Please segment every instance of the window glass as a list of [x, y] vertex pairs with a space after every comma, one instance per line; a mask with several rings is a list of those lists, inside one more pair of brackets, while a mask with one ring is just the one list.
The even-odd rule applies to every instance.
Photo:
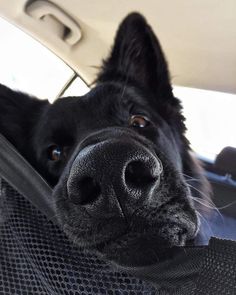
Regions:
[[68, 87], [63, 94], [63, 96], [81, 96], [87, 93], [90, 89], [79, 77], [76, 77], [76, 78]]
[[[8, 86], [11, 88], [26, 92], [36, 96], [39, 98], [47, 98], [51, 101], [53, 101], [61, 91], [66, 83], [74, 76], [74, 71], [59, 58], [49, 50], [31, 37], [13, 25], [1, 18], [0, 19], [0, 34], [1, 38], [0, 55], [0, 83]], [[80, 86], [85, 83], [81, 81]]]
[[194, 151], [198, 154], [211, 160], [214, 160], [216, 156], [224, 147], [229, 146], [236, 147], [236, 134], [235, 130], [236, 122], [236, 95], [225, 93], [204, 90], [181, 87], [174, 87], [174, 93], [182, 102], [186, 119], [187, 131], [187, 136]]

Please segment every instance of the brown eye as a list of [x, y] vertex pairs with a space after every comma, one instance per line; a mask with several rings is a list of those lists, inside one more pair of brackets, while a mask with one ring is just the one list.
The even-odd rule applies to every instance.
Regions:
[[48, 152], [48, 158], [53, 161], [58, 161], [62, 159], [63, 155], [63, 148], [57, 145], [53, 145], [49, 147]]
[[142, 115], [132, 115], [129, 121], [129, 125], [135, 127], [143, 128], [149, 125], [149, 123], [150, 123], [148, 118]]

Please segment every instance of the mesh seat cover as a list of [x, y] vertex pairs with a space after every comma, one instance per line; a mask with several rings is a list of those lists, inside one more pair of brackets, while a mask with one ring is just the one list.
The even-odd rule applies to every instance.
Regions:
[[[190, 253], [190, 265], [185, 258], [172, 264], [172, 268], [167, 267], [163, 273], [157, 265], [143, 269], [141, 273], [131, 271], [127, 272], [111, 266], [94, 255], [79, 249], [69, 241], [60, 228], [50, 221], [28, 201], [0, 177], [0, 295], [61, 294], [71, 295], [106, 294], [131, 294], [182, 295], [215, 295], [220, 294], [236, 295], [236, 243], [232, 241], [212, 239], [208, 247]], [[189, 249], [185, 248], [186, 256]], [[133, 277], [132, 273], [139, 278]], [[152, 283], [147, 283], [146, 279]]]
[[93, 255], [79, 250], [72, 244], [58, 227], [51, 222], [37, 210], [23, 197], [7, 184], [4, 180], [0, 179], [0, 294], [9, 295], [17, 294], [18, 295], [38, 294], [42, 295], [51, 294], [81, 295], [94, 294], [157, 294], [154, 287], [128, 274], [113, 270], [110, 266]]

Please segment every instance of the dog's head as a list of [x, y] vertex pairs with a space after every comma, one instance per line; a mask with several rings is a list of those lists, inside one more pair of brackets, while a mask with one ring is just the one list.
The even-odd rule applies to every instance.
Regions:
[[22, 152], [54, 187], [54, 194], [58, 219], [67, 235], [79, 246], [93, 249], [108, 259], [125, 264], [146, 264], [154, 261], [159, 249], [176, 245], [183, 245], [194, 239], [198, 230], [198, 219], [191, 198], [191, 193], [182, 173], [194, 174], [196, 169], [189, 154], [188, 142], [184, 136], [185, 128], [179, 100], [173, 96], [166, 62], [158, 41], [151, 29], [141, 15], [133, 13], [126, 18], [119, 27], [111, 54], [104, 63], [94, 88], [83, 97], [70, 97], [57, 100], [53, 105], [38, 101], [39, 106], [31, 110], [34, 118], [31, 123], [34, 127], [29, 131], [25, 129], [21, 132], [27, 141], [27, 148], [22, 146], [19, 148]]

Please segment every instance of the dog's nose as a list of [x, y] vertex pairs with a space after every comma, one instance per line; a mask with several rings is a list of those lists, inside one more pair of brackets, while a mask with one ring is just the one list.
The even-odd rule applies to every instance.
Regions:
[[147, 185], [152, 185], [156, 180], [156, 176], [158, 175], [153, 175], [152, 171], [151, 171], [149, 166], [141, 159], [140, 160], [136, 160], [129, 162], [130, 163], [126, 166], [125, 173], [125, 181], [126, 185], [130, 188], [142, 190], [143, 187]]
[[71, 202], [77, 205], [83, 206], [91, 215], [98, 217], [109, 217], [126, 214], [127, 212], [131, 213], [142, 204], [149, 201], [153, 194], [154, 189], [158, 186], [160, 179], [160, 175], [162, 171], [162, 166], [160, 161], [156, 155], [141, 144], [131, 141], [122, 141], [114, 140], [106, 140], [93, 145], [88, 146], [79, 152], [72, 165], [67, 183], [68, 196]]

